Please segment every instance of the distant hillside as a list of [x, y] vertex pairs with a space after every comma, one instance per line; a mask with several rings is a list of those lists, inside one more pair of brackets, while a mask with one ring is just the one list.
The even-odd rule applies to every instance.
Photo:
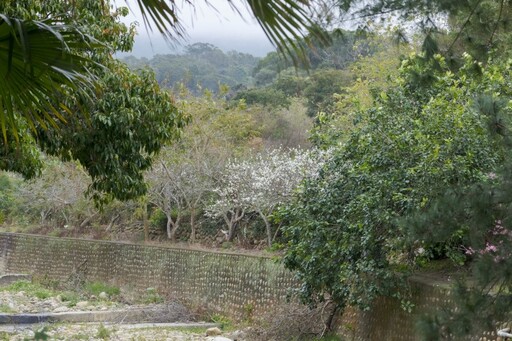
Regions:
[[216, 92], [219, 90], [219, 84], [224, 84], [233, 87], [240, 84], [247, 86], [253, 84], [252, 75], [253, 68], [258, 64], [259, 58], [252, 56], [252, 55], [235, 51], [224, 52], [215, 46], [207, 43], [196, 43], [186, 47], [183, 54], [176, 54], [156, 55], [151, 59], [129, 56], [121, 59], [132, 68], [140, 68], [148, 66], [155, 71], [157, 80], [162, 86], [171, 87], [178, 83], [183, 82], [188, 89], [195, 93], [200, 93], [202, 89], [206, 88]]

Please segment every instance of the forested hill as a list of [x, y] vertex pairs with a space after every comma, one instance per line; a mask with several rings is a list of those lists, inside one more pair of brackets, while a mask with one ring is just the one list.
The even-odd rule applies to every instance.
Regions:
[[260, 59], [249, 54], [234, 51], [224, 52], [212, 44], [204, 43], [196, 43], [186, 47], [184, 53], [180, 54], [174, 54], [156, 55], [151, 59], [129, 56], [121, 59], [132, 68], [139, 68], [147, 66], [154, 70], [156, 75], [157, 80], [162, 86], [171, 87], [182, 81], [188, 89], [195, 93], [202, 93], [201, 89], [208, 89], [217, 93], [220, 83], [232, 87], [239, 84], [248, 86], [252, 84], [252, 71]]

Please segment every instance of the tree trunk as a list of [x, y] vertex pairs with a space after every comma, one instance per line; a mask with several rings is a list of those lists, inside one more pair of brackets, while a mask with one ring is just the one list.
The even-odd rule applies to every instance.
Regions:
[[176, 242], [177, 238], [176, 236], [179, 226], [181, 218], [179, 214], [173, 222], [172, 217], [173, 216], [167, 215], [167, 216], [167, 222], [166, 226], [167, 228], [167, 232], [168, 240], [169, 238], [172, 242]]
[[333, 306], [333, 307], [328, 314], [327, 319], [325, 322], [324, 330], [322, 334], [323, 337], [326, 332], [330, 332], [334, 331], [335, 325], [335, 317], [336, 319], [338, 313], [343, 309], [343, 306], [337, 304], [332, 302], [327, 302], [325, 306], [324, 305], [324, 309], [330, 304], [334, 305]]
[[51, 209], [50, 209], [46, 211], [43, 208], [43, 211], [42, 209], [40, 213], [41, 221], [41, 225], [44, 225], [48, 216], [50, 215], [51, 211]]
[[195, 242], [196, 235], [195, 220], [195, 209], [191, 209], [190, 216], [190, 220], [191, 232], [189, 240], [193, 243]]
[[235, 225], [233, 217], [234, 216], [228, 217], [228, 215], [224, 213], [223, 216], [225, 222], [228, 228], [228, 232], [226, 237], [227, 241], [231, 242], [233, 240], [234, 236]]
[[177, 235], [177, 226], [175, 227], [171, 230], [171, 233], [170, 238], [173, 243], [175, 243], [177, 240], [176, 233]]
[[110, 231], [114, 224], [116, 220], [120, 218], [120, 214], [118, 214], [112, 218], [110, 222], [105, 231], [107, 232]]
[[83, 228], [89, 224], [89, 223], [93, 218], [97, 216], [98, 213], [95, 213], [91, 215], [82, 221], [82, 222], [79, 226], [79, 228]]
[[143, 213], [143, 218], [144, 236], [144, 240], [145, 242], [149, 241], [149, 227], [147, 207], [147, 203], [143, 203], [142, 205]]
[[225, 221], [228, 228], [228, 236], [227, 238], [229, 242], [232, 242], [234, 238], [237, 224], [243, 217], [245, 213], [245, 210], [235, 210], [230, 212], [232, 214], [228, 217], [228, 213], [223, 213], [223, 217]]
[[169, 216], [167, 216], [166, 228], [168, 239], [171, 239], [171, 234], [172, 218]]
[[62, 211], [62, 215], [65, 221], [65, 225], [68, 226], [69, 226], [69, 219], [64, 210]]
[[272, 233], [270, 223], [268, 220], [268, 218], [264, 215], [262, 211], [258, 211], [259, 214], [263, 220], [265, 224], [267, 236], [267, 242], [269, 247], [273, 246], [272, 245]]
[[228, 242], [232, 242], [234, 238], [235, 234], [236, 227], [236, 223], [235, 223], [231, 221], [228, 227], [228, 235], [227, 240]]

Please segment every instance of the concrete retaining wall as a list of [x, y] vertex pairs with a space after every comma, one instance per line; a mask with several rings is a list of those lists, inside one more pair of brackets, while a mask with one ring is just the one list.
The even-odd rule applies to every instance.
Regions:
[[[134, 244], [51, 237], [24, 234], [0, 233], [0, 270], [12, 273], [24, 273], [66, 281], [77, 275], [89, 281], [107, 282], [143, 294], [149, 287], [186, 303], [204, 306], [236, 319], [243, 319], [250, 312], [254, 317], [269, 311], [277, 305], [285, 304], [289, 288], [297, 287], [293, 274], [270, 258], [231, 254], [198, 251]], [[361, 312], [354, 309], [348, 309], [339, 323], [339, 332], [350, 340], [417, 340], [415, 325], [416, 315], [405, 312], [397, 301], [389, 298], [382, 298], [375, 303], [375, 307], [369, 312]], [[412, 280], [414, 311], [423, 311], [449, 301], [443, 286], [421, 278]], [[497, 340], [494, 332], [485, 333], [486, 340]]]

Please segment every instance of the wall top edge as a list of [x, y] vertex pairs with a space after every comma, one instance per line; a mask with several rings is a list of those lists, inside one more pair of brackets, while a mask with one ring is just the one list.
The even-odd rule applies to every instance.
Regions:
[[57, 237], [35, 234], [7, 232], [0, 232], [0, 236], [6, 236], [38, 238], [42, 239], [59, 241], [63, 240], [88, 243], [121, 245], [143, 247], [167, 250], [174, 250], [184, 252], [211, 254], [230, 256], [245, 257], [270, 260], [276, 256], [264, 255], [258, 255], [233, 252], [216, 250], [207, 250], [175, 246], [157, 245], [151, 244], [120, 241], [113, 241], [89, 239], [66, 237]]

